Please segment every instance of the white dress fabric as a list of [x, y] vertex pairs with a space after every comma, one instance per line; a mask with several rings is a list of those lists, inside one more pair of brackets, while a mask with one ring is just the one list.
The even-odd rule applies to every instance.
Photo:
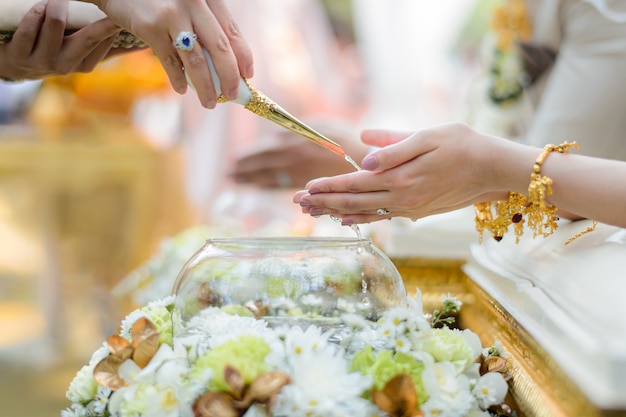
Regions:
[[626, 75], [626, 19], [621, 18], [626, 12], [626, 1], [543, 0], [528, 0], [533, 22], [533, 42], [550, 48], [558, 54], [554, 65], [529, 91], [529, 97], [535, 108], [525, 138], [528, 144], [542, 147], [548, 143], [560, 143], [566, 140], [578, 142], [581, 149], [576, 153], [612, 159], [626, 160]]
[[532, 239], [530, 231], [526, 232], [520, 244], [516, 245], [514, 236], [506, 236], [500, 243], [490, 239], [472, 246], [472, 258], [465, 268], [466, 273], [506, 309], [533, 337], [575, 382], [592, 402], [602, 409], [626, 410], [626, 320], [626, 304], [623, 299], [626, 289], [626, 230], [602, 224], [598, 225], [597, 230], [581, 237], [567, 246], [563, 243], [573, 235], [591, 225], [590, 221], [570, 222], [562, 221], [558, 230], [549, 237]]

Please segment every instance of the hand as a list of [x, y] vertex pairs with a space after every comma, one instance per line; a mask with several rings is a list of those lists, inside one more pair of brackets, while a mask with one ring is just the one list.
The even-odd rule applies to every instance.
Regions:
[[[529, 148], [531, 153], [524, 152], [522, 146], [506, 140], [479, 134], [463, 124], [455, 123], [421, 131], [411, 134], [388, 131], [364, 131], [361, 136], [364, 143], [383, 148], [367, 156], [362, 163], [364, 170], [334, 177], [317, 179], [308, 183], [305, 190], [297, 192], [294, 197], [294, 202], [300, 204], [303, 212], [316, 216], [327, 214], [340, 217], [344, 225], [366, 223], [397, 216], [415, 219], [434, 214], [455, 210], [477, 202], [505, 198], [512, 183], [524, 193], [529, 176], [524, 175], [525, 180], [520, 181], [511, 174], [506, 174], [508, 167], [530, 173], [536, 150]], [[385, 208], [391, 212], [385, 216], [377, 214], [377, 208]], [[514, 158], [523, 154], [524, 158]]]
[[[237, 183], [254, 185], [263, 188], [302, 188], [311, 179], [324, 175], [336, 175], [354, 171], [353, 167], [342, 158], [332, 153], [320, 146], [288, 131], [280, 131], [276, 136], [273, 145], [265, 146], [239, 158], [230, 174]], [[355, 159], [360, 161], [367, 153], [369, 147], [349, 137], [352, 133], [338, 126], [318, 126], [317, 129], [329, 137], [337, 140], [342, 146], [345, 152]]]
[[64, 36], [68, 6], [68, 0], [50, 0], [35, 4], [27, 13], [21, 21], [10, 42], [0, 45], [0, 73], [3, 77], [15, 79], [40, 79], [47, 76], [65, 74], [72, 72], [91, 72], [97, 64], [111, 52], [111, 46], [121, 29], [109, 19], [103, 19], [88, 25], [68, 36]]
[[118, 25], [138, 37], [151, 47], [161, 62], [174, 89], [181, 94], [187, 90], [186, 71], [195, 88], [202, 105], [208, 108], [215, 107], [217, 98], [208, 64], [198, 43], [190, 52], [176, 49], [173, 44], [181, 30], [197, 34], [199, 43], [209, 51], [220, 79], [223, 94], [229, 99], [236, 99], [240, 77], [249, 78], [253, 76], [252, 54], [223, 0], [82, 0], [96, 4], [102, 10]]

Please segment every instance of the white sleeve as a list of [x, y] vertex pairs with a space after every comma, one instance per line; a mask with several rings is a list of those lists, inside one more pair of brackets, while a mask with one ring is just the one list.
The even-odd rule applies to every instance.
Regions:
[[609, 19], [619, 23], [623, 23], [626, 22], [626, 14], [624, 2], [619, 0], [582, 0], [591, 4], [598, 9], [599, 12], [604, 16]]

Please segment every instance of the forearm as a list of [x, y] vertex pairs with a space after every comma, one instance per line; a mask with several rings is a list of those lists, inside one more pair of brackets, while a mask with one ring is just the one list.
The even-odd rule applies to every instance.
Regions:
[[[547, 197], [548, 201], [566, 213], [568, 218], [588, 218], [626, 228], [626, 162], [589, 157], [568, 153], [550, 152], [542, 166], [541, 174], [552, 179], [552, 194]], [[494, 186], [491, 192], [506, 190], [527, 194], [533, 165], [542, 149], [510, 143], [497, 143], [492, 151]]]
[[587, 157], [578, 155], [568, 155], [554, 153], [547, 158], [541, 173], [553, 179], [552, 194], [548, 198], [551, 203], [567, 211], [583, 217], [626, 228], [626, 162]]

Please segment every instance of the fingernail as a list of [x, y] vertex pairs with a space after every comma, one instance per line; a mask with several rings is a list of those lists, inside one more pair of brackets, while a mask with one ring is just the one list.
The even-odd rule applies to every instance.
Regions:
[[42, 12], [46, 9], [47, 5], [47, 0], [44, 0], [34, 5], [33, 9], [37, 12]]
[[235, 88], [227, 93], [227, 97], [229, 100], [233, 100], [237, 99], [238, 95], [238, 88]]
[[308, 190], [309, 194], [318, 194], [322, 192], [318, 189], [316, 188], [312, 188]]
[[354, 221], [350, 219], [342, 219], [341, 224], [343, 226], [352, 226], [354, 223]]
[[366, 170], [371, 170], [375, 169], [379, 166], [378, 161], [376, 155], [367, 155], [362, 161], [362, 168]]
[[303, 207], [308, 207], [312, 206], [311, 200], [305, 199], [304, 198], [300, 200], [299, 204]]
[[216, 105], [217, 104], [215, 100], [211, 99], [207, 101], [205, 107], [209, 109], [214, 109]]
[[243, 73], [244, 78], [250, 78], [253, 76], [254, 72], [254, 67], [252, 64], [245, 69], [244, 74]]
[[323, 212], [322, 208], [316, 207], [314, 207], [310, 209], [310, 215], [316, 217], [314, 216], [319, 216], [323, 214]]

